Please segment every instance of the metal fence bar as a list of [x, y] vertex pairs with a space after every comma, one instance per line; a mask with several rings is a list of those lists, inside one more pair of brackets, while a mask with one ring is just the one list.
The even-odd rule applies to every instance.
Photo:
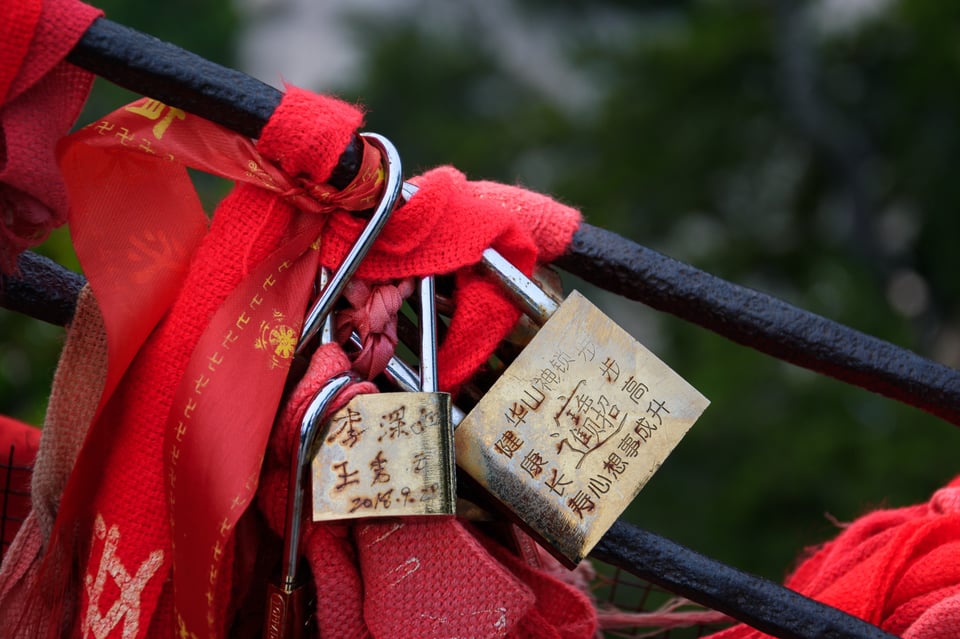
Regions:
[[605, 289], [684, 319], [741, 344], [783, 360], [917, 407], [960, 426], [960, 371], [932, 361], [908, 350], [795, 306], [772, 296], [730, 282], [642, 246], [607, 230], [583, 224], [575, 236], [570, 251], [556, 261], [557, 265]]
[[[585, 224], [577, 231], [570, 249], [556, 263], [570, 272], [605, 288], [696, 324], [739, 343], [784, 360], [898, 400], [960, 425], [960, 372], [916, 355], [912, 352], [791, 305], [769, 295], [741, 287], [660, 254], [607, 231]], [[216, 64], [190, 52], [137, 31], [102, 18], [94, 22], [67, 59], [115, 83], [196, 114], [255, 138], [283, 96], [279, 91], [240, 72]], [[359, 169], [358, 146], [352, 145], [343, 154], [331, 183], [345, 185]]]
[[743, 572], [697, 553], [671, 541], [622, 521], [617, 521], [592, 551], [591, 556], [628, 571], [635, 575], [700, 604], [724, 613], [761, 631], [785, 639], [893, 639], [891, 635], [864, 621], [766, 580]]

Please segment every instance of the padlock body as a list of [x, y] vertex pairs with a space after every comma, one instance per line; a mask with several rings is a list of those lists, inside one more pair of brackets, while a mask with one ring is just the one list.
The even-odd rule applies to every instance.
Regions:
[[455, 513], [456, 497], [453, 433], [450, 419], [450, 396], [445, 393], [382, 393], [359, 395], [331, 417], [311, 466], [313, 521], [325, 521], [357, 518], [420, 515], [449, 515]]
[[581, 561], [617, 519], [708, 405], [707, 399], [575, 290], [566, 300], [456, 429], [457, 464], [503, 503], [568, 566]]
[[272, 584], [268, 584], [266, 615], [263, 635], [264, 639], [304, 639], [308, 612], [306, 608], [306, 590], [303, 586], [291, 589], [286, 588]]

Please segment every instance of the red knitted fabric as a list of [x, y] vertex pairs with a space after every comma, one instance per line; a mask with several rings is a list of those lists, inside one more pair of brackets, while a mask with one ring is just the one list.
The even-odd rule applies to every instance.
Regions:
[[[250, 590], [247, 557], [231, 560], [238, 543], [232, 535], [235, 519], [213, 520], [223, 539], [210, 540], [210, 516], [230, 501], [222, 486], [256, 487], [256, 476], [241, 475], [235, 454], [263, 454], [265, 423], [250, 418], [276, 406], [262, 368], [240, 368], [244, 359], [231, 355], [232, 376], [211, 377], [235, 330], [261, 325], [247, 335], [268, 338], [271, 324], [302, 316], [310, 286], [289, 293], [282, 309], [263, 303], [259, 290], [273, 290], [274, 280], [263, 271], [294, 245], [307, 249], [304, 238], [322, 237], [318, 260], [330, 268], [337, 267], [364, 223], [341, 209], [323, 215], [297, 212], [285, 194], [242, 183], [218, 208], [212, 225], [196, 249], [179, 291], [172, 290], [169, 310], [136, 355], [90, 431], [64, 496], [47, 565], [53, 577], [45, 582], [55, 600], [82, 583], [76, 629], [99, 637], [190, 636], [222, 636], [236, 603], [230, 601], [232, 583], [238, 592]], [[495, 286], [471, 272], [483, 249], [492, 244], [528, 273], [537, 259], [551, 259], [563, 250], [580, 220], [576, 211], [515, 187], [469, 182], [453, 169], [439, 169], [423, 177], [420, 193], [396, 213], [357, 275], [369, 279], [393, 279], [422, 274], [457, 272], [461, 287], [456, 315], [441, 351], [440, 379], [448, 388], [461, 382], [484, 361], [518, 316]], [[361, 113], [348, 105], [291, 88], [259, 139], [257, 150], [303, 184], [324, 181], [361, 120]], [[339, 636], [364, 635], [371, 610], [387, 610], [365, 597], [362, 616], [358, 597], [379, 573], [376, 569], [361, 579], [347, 527], [311, 527], [305, 540], [321, 594], [335, 591], [340, 607], [322, 612], [319, 619]], [[531, 589], [487, 553], [453, 521], [430, 524], [417, 538], [425, 563], [429, 556], [437, 569], [474, 557], [462, 574], [473, 578], [462, 583], [467, 620], [480, 621], [479, 611], [501, 607], [502, 593], [476, 599], [472, 584], [506, 580], [518, 594]], [[533, 614], [562, 618], [560, 612], [575, 609], [566, 597], [546, 596], [539, 613], [524, 614], [526, 602], [541, 599], [537, 586], [530, 596], [516, 594], [502, 624], [498, 616], [470, 636], [503, 636]], [[277, 525], [276, 510], [285, 498], [286, 471], [274, 478], [269, 463], [264, 472], [261, 500], [268, 520]], [[90, 264], [109, 269], [113, 280], [127, 278], [141, 295], [154, 283], [130, 277], [103, 258], [104, 247], [93, 244], [84, 250], [99, 254]], [[231, 416], [229, 421], [190, 422], [192, 413], [208, 410]], [[280, 271], [304, 273], [301, 257], [277, 263]], [[115, 163], [130, 151], [115, 146], [104, 150]], [[116, 194], [90, 183], [79, 187], [103, 192], [107, 205]], [[190, 144], [180, 144], [176, 157], [189, 164]], [[449, 581], [442, 573], [426, 571], [436, 587]], [[103, 308], [108, 333], [124, 327], [110, 322], [111, 308]], [[262, 322], [236, 312], [248, 302]], [[78, 574], [63, 574], [63, 566], [78, 565]], [[134, 224], [130, 232], [139, 235], [151, 229]], [[71, 171], [89, 181], [97, 172]], [[174, 125], [164, 135], [164, 143], [177, 133]], [[228, 509], [245, 504], [241, 494]], [[96, 294], [98, 277], [88, 274]], [[85, 129], [87, 140], [100, 130]], [[90, 268], [78, 246], [81, 263]], [[592, 628], [593, 616], [581, 628]]]
[[0, 270], [9, 272], [14, 268], [18, 254], [29, 247], [40, 243], [51, 229], [64, 223], [67, 209], [66, 194], [54, 157], [55, 144], [68, 130], [75, 120], [89, 91], [92, 75], [62, 60], [101, 11], [75, 0], [8, 0], [0, 4], [0, 149]]
[[40, 17], [42, 0], [24, 0], [16, 3], [6, 2], [0, 9], [0, 58], [0, 100], [5, 100], [9, 89], [20, 69], [22, 63], [28, 52], [33, 35]]
[[[475, 273], [471, 267], [479, 262], [485, 248], [492, 246], [528, 275], [537, 262], [548, 262], [562, 254], [580, 223], [580, 213], [545, 196], [519, 188], [490, 182], [470, 182], [458, 171], [449, 166], [433, 170], [414, 180], [421, 188], [411, 201], [396, 211], [371, 252], [356, 274], [359, 278], [376, 280], [457, 272], [456, 310], [438, 357], [441, 390], [453, 391], [481, 366], [521, 315], [490, 279]], [[325, 265], [339, 265], [363, 225], [363, 221], [345, 214], [337, 214], [324, 237], [322, 260]]]
[[[101, 534], [98, 538], [97, 523], [120, 537], [113, 554], [132, 576], [139, 568], [149, 577], [140, 584], [136, 614], [113, 622], [115, 632], [134, 637], [171, 635], [175, 622], [172, 601], [158, 608], [164, 590], [169, 594], [171, 543], [163, 453], [166, 424], [173, 399], [193, 350], [215, 312], [233, 290], [269, 254], [284, 244], [293, 228], [296, 211], [279, 196], [251, 185], [240, 185], [218, 207], [211, 227], [194, 256], [187, 276], [168, 313], [140, 351], [92, 429], [67, 488], [58, 520], [57, 537], [59, 548], [68, 555], [79, 553], [84, 572], [91, 580], [96, 578], [98, 563], [106, 562]], [[110, 598], [121, 594], [110, 589], [94, 592], [100, 601], [91, 601], [89, 588], [82, 593], [79, 622], [87, 631], [110, 606]], [[325, 119], [312, 125], [352, 133], [362, 117], [356, 110], [332, 100]], [[260, 148], [268, 148], [277, 139], [281, 147], [291, 138], [303, 141], [313, 139], [316, 130], [278, 126], [273, 119], [263, 130]], [[305, 168], [318, 163], [315, 150], [305, 149], [308, 159], [299, 159]], [[230, 589], [216, 594], [223, 615]], [[342, 148], [325, 150], [336, 160]], [[313, 179], [322, 183], [328, 175], [310, 174]], [[316, 216], [316, 233], [321, 229], [322, 219]], [[101, 632], [111, 621], [101, 621]], [[256, 402], [256, 396], [239, 399]], [[286, 111], [282, 104], [277, 117]]]
[[[786, 583], [787, 587], [843, 610], [872, 623], [893, 634], [913, 639], [943, 639], [957, 637], [960, 630], [960, 477], [936, 492], [928, 503], [892, 510], [875, 511], [854, 521], [834, 540], [829, 542], [802, 563]], [[736, 626], [711, 636], [714, 639], [758, 639], [766, 635], [745, 626]]]
[[7, 549], [30, 510], [31, 469], [39, 447], [40, 430], [12, 418], [0, 415], [0, 484], [3, 488], [4, 496], [3, 508], [0, 514], [4, 519], [3, 533], [0, 539], [0, 556]]

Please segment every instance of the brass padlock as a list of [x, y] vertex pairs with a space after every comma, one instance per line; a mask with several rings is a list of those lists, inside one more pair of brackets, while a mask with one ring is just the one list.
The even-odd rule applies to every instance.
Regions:
[[263, 636], [267, 639], [300, 639], [304, 638], [308, 615], [305, 587], [298, 578], [304, 485], [312, 456], [317, 444], [317, 435], [321, 432], [329, 407], [340, 391], [357, 378], [352, 374], [344, 373], [334, 377], [323, 386], [308, 407], [300, 425], [299, 436], [295, 441], [291, 464], [280, 584], [268, 584], [266, 612]]
[[[292, 455], [287, 504], [287, 517], [285, 523], [283, 561], [280, 584], [268, 584], [266, 611], [263, 636], [268, 639], [299, 639], [304, 636], [308, 615], [304, 588], [297, 579], [297, 574], [303, 506], [304, 483], [317, 445], [317, 435], [321, 432], [330, 404], [339, 392], [356, 377], [348, 372], [331, 379], [322, 387], [305, 413]], [[369, 250], [393, 211], [400, 192], [402, 182], [399, 156], [390, 141], [376, 134], [361, 134], [381, 151], [385, 165], [383, 194], [372, 216], [358, 239], [331, 278], [323, 268], [318, 275], [322, 289], [319, 297], [308, 313], [296, 350], [299, 356], [317, 332], [323, 329], [324, 341], [330, 337], [330, 311], [339, 298], [347, 282]]]
[[358, 396], [332, 416], [329, 427], [312, 465], [314, 522], [354, 518], [417, 515], [449, 515], [455, 512], [456, 500], [453, 431], [449, 393], [437, 393], [436, 370], [436, 336], [433, 277], [421, 279], [420, 293], [421, 365], [417, 392], [385, 393]]
[[584, 558], [618, 518], [709, 404], [708, 400], [575, 290], [559, 305], [492, 249], [484, 252], [484, 266], [500, 280], [517, 303], [543, 327], [456, 429], [456, 452], [458, 465], [506, 506], [560, 560], [571, 568]]

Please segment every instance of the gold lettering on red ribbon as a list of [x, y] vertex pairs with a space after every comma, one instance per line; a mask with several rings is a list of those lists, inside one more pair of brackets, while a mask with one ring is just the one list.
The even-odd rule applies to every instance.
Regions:
[[[217, 312], [198, 343], [174, 399], [172, 415], [178, 415], [168, 423], [168, 488], [174, 540], [180, 540], [173, 551], [177, 605], [186, 626], [192, 629], [206, 627], [202, 636], [217, 636], [218, 593], [224, 593], [221, 569], [236, 522], [254, 497], [262, 455], [299, 334], [300, 322], [289, 319], [303, 316], [320, 255], [308, 249], [316, 234], [301, 233], [296, 240], [285, 244], [281, 254], [270, 257], [238, 286]], [[194, 484], [198, 473], [206, 478], [222, 451], [210, 450], [230, 441], [236, 442], [229, 455], [230, 467], [218, 468], [204, 489], [210, 493], [207, 498], [198, 497]], [[194, 479], [189, 483], [178, 482], [178, 476], [189, 469]], [[225, 405], [222, 397], [258, 397]], [[244, 433], [245, 440], [229, 434], [231, 428]]]
[[153, 136], [158, 140], [162, 139], [169, 126], [170, 126], [174, 119], [184, 120], [186, 116], [185, 112], [179, 108], [170, 107], [159, 101], [147, 98], [142, 103], [135, 103], [125, 108], [125, 110], [147, 118], [149, 120], [158, 122], [152, 128]]

